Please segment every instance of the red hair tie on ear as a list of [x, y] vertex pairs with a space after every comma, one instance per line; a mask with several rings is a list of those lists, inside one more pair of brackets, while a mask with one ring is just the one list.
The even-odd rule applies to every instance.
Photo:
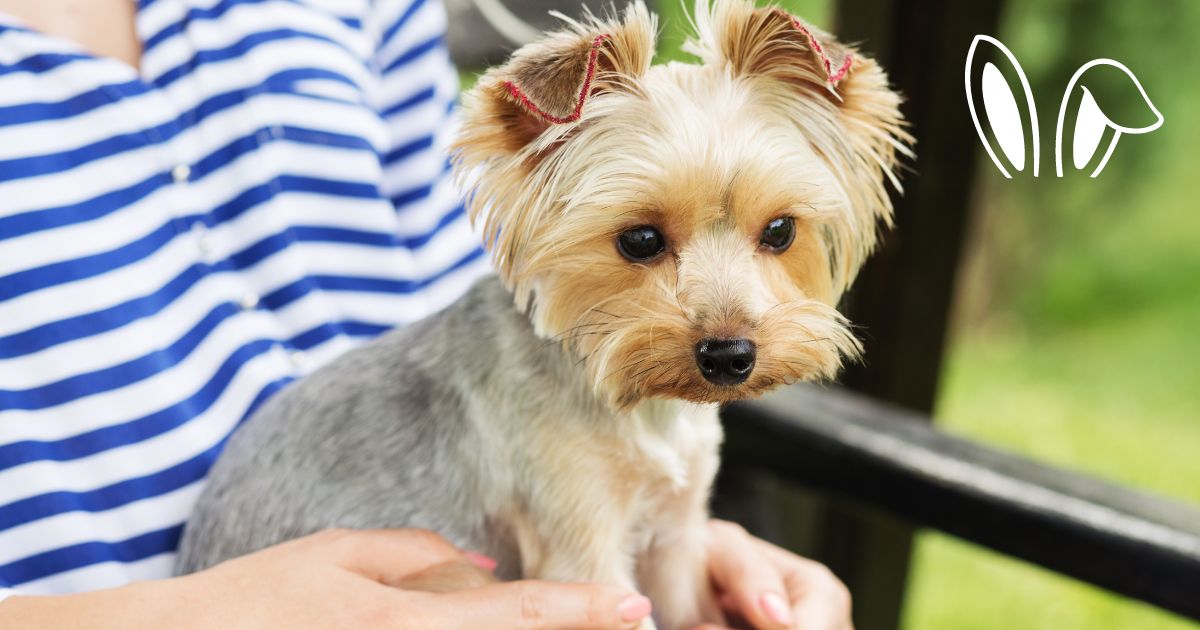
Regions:
[[606, 34], [596, 35], [592, 42], [584, 81], [572, 113], [562, 117], [550, 114], [534, 103], [522, 89], [510, 80], [503, 83], [510, 94], [519, 101], [526, 110], [547, 122], [555, 124], [574, 122], [580, 118], [584, 104], [589, 93], [594, 75], [600, 49], [604, 42], [610, 39], [610, 35]]
[[786, 18], [794, 28], [804, 35], [813, 51], [819, 56], [827, 75], [827, 81], [831, 86], [835, 86], [846, 76], [853, 62], [853, 55], [847, 52], [838, 68], [834, 70], [833, 62], [819, 41], [807, 27], [804, 23], [794, 16], [780, 9], [774, 9], [775, 13]]

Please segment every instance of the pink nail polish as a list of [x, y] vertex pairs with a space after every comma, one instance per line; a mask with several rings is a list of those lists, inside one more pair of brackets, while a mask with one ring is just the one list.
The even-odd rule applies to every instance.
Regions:
[[474, 552], [468, 551], [462, 553], [470, 562], [489, 572], [494, 570], [498, 565], [498, 561], [488, 556]]
[[621, 602], [618, 609], [621, 617], [622, 622], [630, 623], [641, 620], [650, 615], [652, 611], [652, 605], [649, 599], [640, 595], [631, 595]]
[[776, 622], [789, 627], [793, 622], [792, 612], [784, 600], [778, 595], [774, 593], [766, 593], [760, 597], [760, 604], [767, 617]]

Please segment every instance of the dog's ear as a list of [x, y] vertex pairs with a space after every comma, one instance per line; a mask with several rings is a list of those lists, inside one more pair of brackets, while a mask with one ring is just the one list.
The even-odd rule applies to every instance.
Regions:
[[566, 24], [566, 28], [517, 50], [504, 65], [489, 70], [464, 97], [463, 125], [455, 150], [473, 154], [476, 159], [507, 156], [520, 153], [525, 160], [533, 160], [565, 138], [571, 127], [584, 121], [589, 103], [601, 94], [631, 88], [648, 69], [654, 52], [655, 20], [640, 0], [628, 6], [621, 19], [602, 19], [589, 14], [581, 22], [558, 15]]
[[854, 226], [834, 238], [837, 284], [847, 285], [876, 241], [876, 223], [881, 220], [890, 226], [892, 206], [883, 182], [890, 181], [898, 190], [897, 154], [911, 155], [908, 145], [912, 142], [899, 109], [901, 96], [889, 87], [886, 75], [875, 61], [778, 8], [758, 8], [746, 0], [696, 0], [697, 39], [687, 43], [685, 49], [711, 65], [726, 66], [733, 76], [758, 82], [755, 89], [771, 97], [769, 102], [807, 132], [814, 148], [830, 163], [832, 172], [842, 179], [849, 196]]
[[545, 217], [534, 211], [543, 205], [541, 198], [549, 188], [544, 185], [551, 156], [601, 108], [605, 95], [637, 90], [639, 79], [648, 71], [653, 53], [657, 22], [640, 0], [635, 1], [620, 18], [601, 19], [589, 14], [582, 22], [563, 18], [568, 27], [516, 51], [505, 65], [489, 70], [464, 97], [461, 128], [451, 149], [456, 173], [463, 188], [469, 191], [468, 208], [473, 223], [480, 231], [495, 268], [524, 303], [524, 288], [512, 286], [522, 274], [520, 266], [526, 246], [545, 224]]

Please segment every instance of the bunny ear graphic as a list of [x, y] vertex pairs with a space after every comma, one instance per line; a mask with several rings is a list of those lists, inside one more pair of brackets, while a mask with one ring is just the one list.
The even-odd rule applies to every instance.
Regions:
[[[978, 135], [992, 161], [1006, 178], [1012, 178], [980, 122], [981, 109], [988, 122], [995, 141], [1008, 163], [1017, 171], [1023, 171], [1026, 163], [1026, 128], [1030, 131], [1033, 175], [1037, 177], [1039, 169], [1040, 141], [1037, 114], [1028, 80], [1018, 61], [1000, 41], [985, 35], [977, 35], [972, 43], [967, 55], [964, 72], [965, 90], [971, 116]], [[993, 55], [997, 62], [1013, 70], [1020, 80], [1027, 108], [1027, 127], [1023, 122], [1022, 113], [1013, 90], [1001, 69], [992, 62], [976, 63], [976, 54], [982, 47], [998, 50], [1002, 55]], [[977, 84], [979, 93], [978, 99], [974, 88]]]
[[[1072, 143], [1072, 162], [1077, 170], [1083, 170], [1092, 160], [1105, 137], [1110, 137], [1104, 154], [1090, 177], [1096, 178], [1106, 165], [1121, 135], [1147, 133], [1160, 127], [1164, 120], [1162, 115], [1151, 102], [1139, 81], [1127, 67], [1111, 59], [1096, 59], [1080, 67], [1068, 82], [1058, 114], [1055, 151], [1056, 175], [1063, 177], [1063, 131], [1068, 105], [1074, 101], [1079, 103], [1075, 121]], [[1118, 68], [1139, 92], [1153, 119], [1149, 125], [1138, 125], [1135, 121], [1123, 119], [1121, 124], [1112, 120], [1102, 109], [1092, 91], [1085, 87], [1094, 72], [1088, 72], [1098, 66], [1108, 66]]]

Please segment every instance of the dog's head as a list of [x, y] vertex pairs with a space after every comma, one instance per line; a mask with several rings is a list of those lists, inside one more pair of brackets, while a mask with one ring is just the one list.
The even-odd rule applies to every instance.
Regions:
[[559, 340], [584, 360], [597, 392], [619, 408], [652, 396], [721, 403], [799, 380], [834, 377], [845, 357], [856, 357], [861, 347], [834, 306], [875, 244], [879, 222], [890, 223], [891, 206], [885, 187], [908, 140], [898, 108], [899, 100], [876, 63], [778, 9], [757, 9], [747, 0], [697, 0], [695, 37], [687, 46], [701, 63], [651, 66], [657, 22], [639, 0], [618, 19], [589, 18], [517, 51], [505, 65], [488, 71], [465, 98], [463, 128], [454, 150], [457, 170], [472, 193], [469, 205], [497, 269], [542, 336]]

